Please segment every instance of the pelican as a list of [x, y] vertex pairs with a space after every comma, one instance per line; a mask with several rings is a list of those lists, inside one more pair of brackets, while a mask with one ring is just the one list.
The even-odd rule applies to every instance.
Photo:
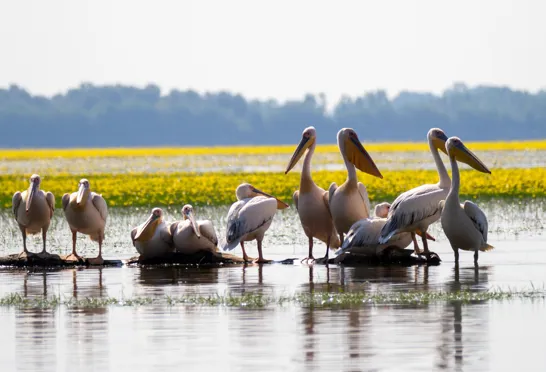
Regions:
[[301, 176], [299, 189], [293, 193], [293, 201], [298, 213], [302, 227], [309, 240], [309, 251], [308, 256], [303, 260], [314, 260], [313, 253], [313, 238], [317, 238], [326, 244], [326, 253], [324, 257], [327, 261], [330, 248], [337, 248], [341, 245], [333, 224], [332, 218], [329, 210], [328, 201], [329, 196], [328, 192], [316, 185], [311, 176], [311, 161], [316, 145], [316, 131], [314, 127], [310, 126], [303, 131], [302, 138], [293, 155], [286, 169], [285, 174], [287, 174], [297, 163], [304, 153], [308, 150], [304, 160]]
[[84, 234], [89, 235], [92, 241], [97, 241], [99, 245], [99, 252], [97, 257], [88, 259], [88, 263], [99, 265], [103, 263], [102, 254], [102, 243], [104, 239], [105, 226], [108, 214], [107, 204], [102, 196], [90, 190], [90, 185], [88, 179], [81, 179], [79, 183], [79, 188], [77, 192], [70, 193], [65, 193], [62, 198], [62, 204], [65, 216], [72, 233], [72, 253], [66, 257], [66, 259], [77, 260], [81, 259], [76, 252], [76, 237], [78, 232]]
[[193, 212], [193, 207], [187, 203], [182, 209], [183, 221], [179, 221], [175, 222], [170, 225], [170, 232], [172, 236], [175, 251], [186, 254], [192, 254], [201, 251], [205, 251], [218, 252], [218, 239], [213, 225], [210, 220], [202, 220], [196, 221]]
[[348, 178], [339, 188], [335, 182], [330, 185], [329, 190], [329, 207], [333, 220], [335, 229], [339, 235], [341, 244], [343, 244], [344, 236], [355, 222], [370, 217], [370, 204], [366, 188], [362, 183], [357, 180], [356, 168], [371, 175], [381, 178], [383, 177], [372, 159], [361, 143], [355, 131], [350, 128], [343, 128], [338, 132], [337, 137], [338, 146], [346, 166], [348, 174]]
[[[351, 227], [341, 248], [335, 253], [338, 256], [346, 252], [357, 253], [365, 253], [373, 250], [374, 255], [380, 253], [384, 248], [391, 247], [396, 247], [402, 249], [408, 246], [412, 241], [412, 235], [406, 232], [395, 235], [390, 239], [388, 243], [384, 244], [379, 244], [379, 235], [382, 227], [386, 224], [388, 214], [391, 204], [387, 202], [384, 202], [376, 205], [374, 211], [376, 217], [371, 217], [358, 221]], [[428, 234], [427, 239], [432, 240], [436, 240]]]
[[13, 195], [12, 202], [12, 210], [23, 237], [23, 252], [19, 255], [22, 257], [27, 257], [31, 254], [27, 249], [26, 242], [27, 235], [33, 235], [42, 232], [43, 247], [42, 251], [38, 255], [43, 258], [47, 256], [46, 245], [46, 236], [55, 207], [55, 200], [54, 195], [50, 192], [45, 192], [40, 189], [41, 178], [38, 174], [33, 174], [30, 179], [30, 185], [28, 189], [22, 192], [18, 191]]
[[436, 165], [439, 178], [439, 182], [435, 184], [427, 184], [416, 187], [401, 194], [395, 199], [390, 208], [386, 224], [381, 229], [379, 240], [380, 244], [385, 244], [394, 236], [402, 232], [410, 232], [414, 245], [414, 253], [420, 255], [423, 253], [419, 248], [415, 236], [416, 232], [420, 232], [424, 248], [424, 252], [428, 259], [430, 255], [426, 237], [428, 226], [440, 219], [439, 202], [445, 199], [451, 186], [451, 181], [446, 169], [439, 154], [438, 149], [447, 154], [445, 148], [445, 144], [447, 137], [441, 129], [437, 128], [431, 128], [427, 134], [428, 144]]
[[486, 217], [482, 210], [474, 203], [468, 200], [461, 204], [459, 199], [460, 175], [457, 160], [462, 161], [470, 165], [475, 169], [481, 172], [491, 174], [490, 170], [467, 148], [459, 138], [452, 137], [447, 140], [446, 145], [447, 152], [450, 160], [452, 171], [452, 183], [451, 188], [445, 200], [439, 203], [441, 211], [441, 224], [445, 234], [449, 241], [454, 252], [455, 260], [455, 264], [458, 265], [459, 257], [458, 249], [474, 251], [474, 262], [476, 266], [478, 264], [478, 251], [488, 251], [495, 248], [487, 243], [488, 227], [488, 222]]
[[238, 201], [233, 204], [228, 211], [226, 237], [226, 243], [223, 247], [224, 251], [233, 249], [240, 243], [243, 253], [243, 259], [248, 262], [249, 260], [244, 247], [244, 242], [248, 241], [257, 240], [259, 258], [254, 262], [261, 263], [269, 262], [263, 258], [262, 249], [262, 241], [267, 230], [270, 226], [277, 209], [284, 209], [290, 206], [275, 197], [262, 191], [247, 183], [243, 183], [236, 188], [236, 196]]
[[131, 238], [133, 245], [141, 256], [143, 258], [147, 258], [160, 257], [172, 252], [173, 252], [173, 241], [169, 226], [164, 220], [163, 215], [163, 210], [160, 208], [153, 208], [151, 213], [147, 220], [131, 231]]

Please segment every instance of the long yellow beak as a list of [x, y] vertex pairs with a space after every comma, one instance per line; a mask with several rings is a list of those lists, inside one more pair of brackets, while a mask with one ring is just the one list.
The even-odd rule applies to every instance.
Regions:
[[467, 148], [464, 144], [460, 143], [460, 144], [454, 146], [451, 150], [456, 160], [467, 164], [473, 168], [481, 172], [491, 174], [491, 172], [488, 168], [472, 151]]
[[200, 238], [201, 236], [194, 216], [192, 212], [187, 212], [186, 215], [190, 222], [193, 230], [197, 237]]
[[134, 240], [137, 241], [144, 233], [153, 222], [157, 220], [158, 217], [153, 214], [151, 214], [144, 224], [139, 227], [136, 234], [135, 235]]
[[83, 198], [85, 191], [85, 187], [83, 183], [81, 184], [80, 184], [78, 192], [76, 201], [77, 205], [81, 205], [80, 204]]
[[38, 184], [33, 182], [30, 188], [29, 194], [28, 197], [26, 201], [26, 213], [28, 213], [31, 205], [32, 200], [38, 186], [36, 185]]
[[286, 174], [294, 167], [305, 152], [305, 150], [311, 146], [314, 143], [315, 139], [310, 139], [312, 138], [303, 136], [301, 140], [293, 154], [291, 159], [285, 171], [285, 175]]
[[355, 165], [355, 167], [364, 172], [382, 179], [383, 177], [376, 165], [371, 157], [356, 137], [350, 137], [346, 143], [345, 154], [350, 162]]
[[267, 197], [274, 198], [276, 201], [277, 199], [277, 209], [284, 209], [289, 208], [289, 205], [280, 200], [274, 196], [270, 194], [264, 192], [258, 189], [254, 188], [253, 187], [253, 191], [257, 193], [261, 194]]

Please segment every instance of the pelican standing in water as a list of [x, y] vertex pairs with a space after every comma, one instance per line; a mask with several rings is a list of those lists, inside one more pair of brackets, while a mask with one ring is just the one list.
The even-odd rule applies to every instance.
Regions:
[[307, 150], [302, 169], [299, 189], [293, 193], [293, 200], [295, 205], [304, 231], [309, 240], [309, 251], [308, 256], [303, 260], [314, 260], [313, 253], [313, 238], [317, 238], [326, 244], [326, 253], [324, 258], [327, 259], [330, 248], [337, 248], [341, 245], [334, 227], [328, 204], [329, 195], [327, 191], [317, 186], [314, 182], [311, 175], [311, 161], [316, 145], [316, 131], [314, 127], [310, 126], [303, 131], [302, 138], [293, 155], [286, 169], [285, 174], [287, 174], [297, 163], [302, 156]]
[[172, 223], [169, 228], [172, 236], [175, 251], [180, 253], [191, 254], [202, 251], [218, 252], [218, 239], [213, 225], [210, 220], [202, 220], [196, 221], [193, 212], [193, 207], [187, 203], [182, 209], [183, 220]]
[[370, 204], [366, 188], [357, 178], [356, 168], [371, 175], [381, 178], [383, 177], [371, 157], [362, 145], [355, 131], [350, 128], [343, 128], [338, 132], [337, 137], [338, 146], [343, 158], [348, 174], [347, 179], [339, 188], [335, 182], [330, 185], [329, 190], [329, 207], [335, 228], [339, 236], [341, 244], [343, 244], [344, 236], [355, 222], [370, 217]]
[[428, 131], [427, 137], [430, 150], [434, 159], [440, 180], [435, 184], [425, 184], [409, 190], [399, 195], [393, 202], [389, 212], [386, 224], [381, 229], [379, 240], [380, 244], [385, 244], [394, 236], [403, 232], [410, 232], [414, 245], [414, 253], [420, 255], [423, 253], [419, 248], [415, 235], [418, 231], [422, 239], [425, 256], [430, 257], [426, 236], [429, 225], [439, 220], [440, 216], [439, 202], [445, 199], [451, 186], [451, 181], [446, 169], [439, 154], [438, 149], [447, 154], [445, 148], [445, 144], [447, 137], [441, 129], [437, 128], [433, 128]]
[[27, 235], [33, 235], [42, 232], [43, 248], [39, 256], [45, 258], [48, 254], [46, 250], [46, 236], [55, 207], [55, 200], [54, 195], [50, 192], [45, 192], [40, 189], [41, 178], [38, 174], [33, 174], [30, 179], [30, 185], [28, 189], [22, 192], [18, 191], [13, 195], [12, 202], [12, 210], [23, 237], [23, 251], [19, 257], [27, 257], [31, 254], [27, 249], [26, 243]]
[[[338, 256], [346, 252], [357, 253], [366, 253], [379, 254], [384, 248], [391, 247], [396, 247], [402, 249], [408, 246], [412, 241], [412, 237], [410, 233], [406, 232], [395, 235], [385, 244], [379, 244], [379, 238], [381, 229], [386, 223], [391, 204], [386, 202], [375, 205], [375, 216], [358, 221], [352, 226], [347, 235], [341, 248], [335, 253]], [[427, 239], [431, 240], [435, 239], [427, 233]]]
[[441, 214], [441, 224], [445, 234], [449, 241], [454, 252], [455, 260], [455, 264], [458, 265], [459, 259], [459, 254], [458, 249], [474, 251], [474, 262], [477, 267], [478, 260], [478, 251], [488, 251], [495, 248], [487, 243], [488, 227], [488, 222], [486, 217], [482, 210], [474, 203], [468, 200], [461, 204], [459, 199], [460, 177], [459, 167], [457, 163], [458, 159], [470, 165], [475, 169], [481, 172], [491, 174], [490, 170], [467, 148], [459, 138], [453, 136], [447, 140], [446, 147], [450, 160], [452, 171], [452, 183], [451, 188], [445, 200], [440, 202]]
[[226, 243], [223, 248], [224, 251], [233, 249], [240, 243], [243, 253], [243, 258], [246, 262], [250, 260], [246, 253], [244, 246], [244, 242], [256, 240], [258, 249], [259, 257], [255, 262], [260, 263], [270, 262], [263, 258], [262, 247], [262, 241], [267, 230], [269, 228], [276, 213], [277, 209], [284, 209], [290, 206], [275, 197], [262, 191], [247, 183], [243, 183], [236, 188], [236, 196], [238, 201], [233, 204], [228, 211], [226, 237]]
[[151, 258], [164, 256], [168, 253], [173, 252], [173, 240], [169, 229], [169, 225], [164, 221], [163, 214], [163, 210], [160, 208], [153, 208], [152, 212], [146, 221], [131, 231], [131, 238], [133, 245], [141, 256], [143, 258]]
[[68, 260], [79, 260], [80, 258], [76, 252], [76, 238], [78, 232], [84, 234], [89, 235], [92, 241], [97, 241], [99, 245], [99, 252], [97, 258], [87, 259], [90, 264], [100, 265], [104, 262], [102, 258], [102, 245], [104, 238], [105, 226], [108, 214], [107, 204], [102, 196], [90, 190], [90, 185], [88, 179], [81, 179], [79, 183], [79, 188], [77, 192], [70, 193], [65, 193], [62, 198], [62, 204], [65, 216], [72, 233], [72, 253], [65, 258]]

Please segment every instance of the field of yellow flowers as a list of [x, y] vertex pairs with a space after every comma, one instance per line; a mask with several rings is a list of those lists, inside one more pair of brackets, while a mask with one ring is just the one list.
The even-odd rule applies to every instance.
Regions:
[[[92, 190], [102, 194], [110, 207], [180, 205], [186, 203], [197, 205], [215, 205], [230, 204], [236, 200], [234, 191], [238, 184], [247, 182], [290, 203], [293, 192], [298, 189], [300, 174], [293, 171], [286, 175], [280, 172], [230, 173], [215, 172], [205, 173], [173, 172], [171, 173], [133, 173], [128, 175], [100, 174], [89, 177]], [[511, 169], [492, 169], [492, 174], [488, 175], [471, 170], [462, 170], [461, 196], [468, 198], [529, 198], [546, 197], [546, 168], [531, 168], [525, 169], [513, 168]], [[391, 201], [403, 191], [425, 183], [435, 183], [439, 179], [435, 170], [399, 170], [382, 172], [384, 179], [375, 178], [359, 172], [359, 178], [366, 186], [372, 203], [386, 200]], [[64, 193], [77, 191], [78, 181], [87, 175], [59, 174], [42, 175], [42, 189], [53, 193], [56, 198], [56, 205], [60, 208], [61, 198]], [[11, 207], [11, 199], [15, 191], [27, 189], [30, 174], [23, 175], [0, 175], [0, 203], [5, 208]], [[327, 190], [331, 182], [343, 183], [347, 173], [343, 171], [323, 171], [313, 172], [314, 181], [320, 186]]]

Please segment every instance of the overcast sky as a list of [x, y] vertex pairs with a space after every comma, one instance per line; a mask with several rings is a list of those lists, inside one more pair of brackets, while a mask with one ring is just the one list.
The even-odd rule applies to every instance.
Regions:
[[250, 98], [300, 98], [307, 92], [325, 92], [331, 104], [343, 94], [354, 96], [370, 90], [385, 89], [391, 97], [401, 90], [431, 91], [438, 94], [458, 80], [471, 85], [492, 84], [533, 91], [546, 87], [546, 1], [472, 0], [443, 1], [377, 0], [372, 1], [254, 0], [139, 1], [135, 0], [0, 0], [0, 88], [15, 83], [36, 93], [49, 95], [64, 91], [85, 81], [100, 84], [122, 83], [140, 86], [155, 82], [166, 93], [173, 88], [206, 91], [227, 90], [240, 93]]

